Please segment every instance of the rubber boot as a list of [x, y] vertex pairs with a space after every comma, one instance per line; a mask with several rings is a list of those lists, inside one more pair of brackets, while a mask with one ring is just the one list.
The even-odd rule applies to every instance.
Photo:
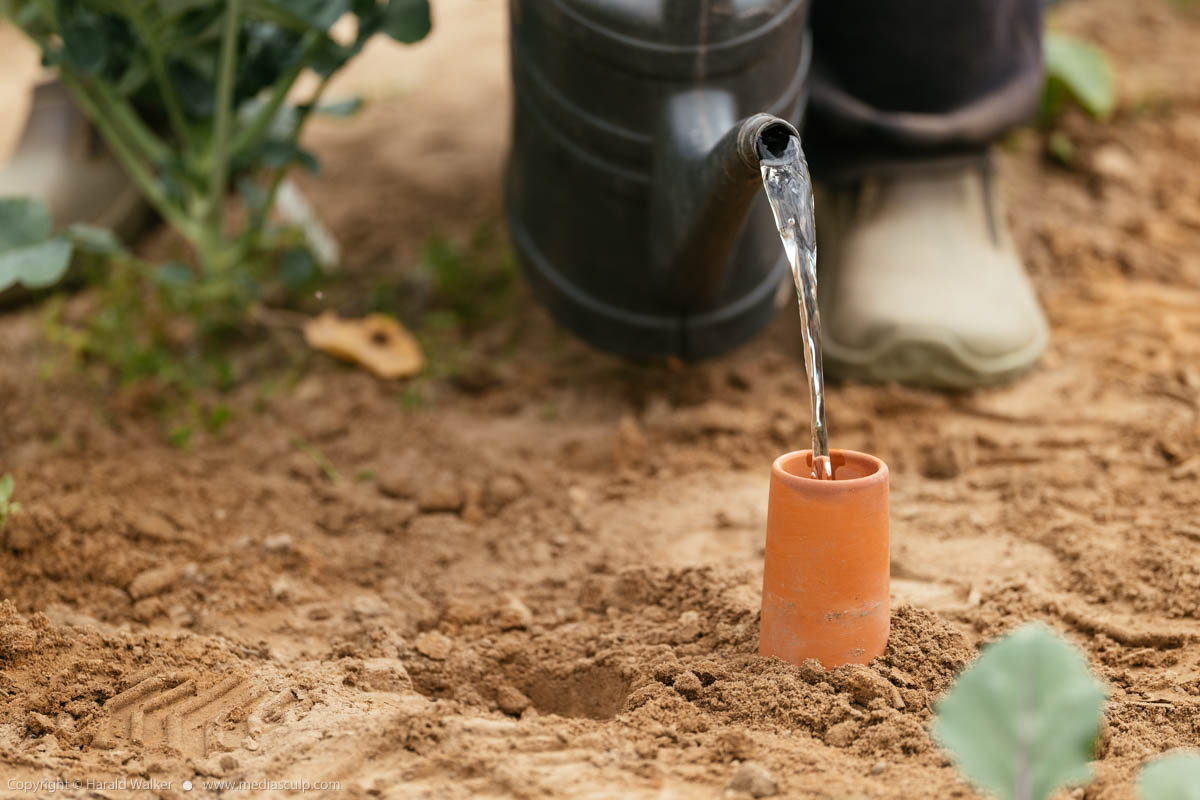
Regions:
[[874, 381], [962, 389], [1006, 381], [1034, 366], [1048, 342], [1048, 326], [1010, 238], [991, 162], [981, 159], [915, 165], [822, 191], [816, 203], [825, 363], [831, 374]]

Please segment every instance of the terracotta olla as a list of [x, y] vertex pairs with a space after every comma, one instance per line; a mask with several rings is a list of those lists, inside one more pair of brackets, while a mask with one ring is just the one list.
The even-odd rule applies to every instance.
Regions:
[[798, 664], [812, 657], [827, 667], [855, 663], [867, 663], [884, 652], [889, 632], [889, 489], [887, 465], [875, 456], [847, 450], [831, 451], [834, 481], [812, 478], [812, 454], [807, 450], [784, 454], [773, 463], [770, 481], [759, 653]]

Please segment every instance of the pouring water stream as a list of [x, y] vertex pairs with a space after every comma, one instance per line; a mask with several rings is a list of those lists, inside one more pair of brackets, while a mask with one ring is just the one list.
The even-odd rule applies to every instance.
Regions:
[[803, 331], [804, 360], [809, 382], [811, 404], [813, 469], [812, 477], [823, 480], [833, 480], [826, 426], [819, 309], [817, 303], [816, 247], [813, 193], [808, 167], [798, 138], [790, 134], [772, 136], [765, 135], [760, 145], [762, 180], [795, 281]]

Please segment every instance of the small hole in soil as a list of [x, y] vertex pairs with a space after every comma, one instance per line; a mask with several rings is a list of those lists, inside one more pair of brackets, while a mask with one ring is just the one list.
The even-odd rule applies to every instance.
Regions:
[[535, 676], [521, 688], [540, 712], [572, 717], [581, 717], [595, 719], [610, 719], [620, 712], [630, 692], [630, 681], [614, 668], [595, 665], [578, 669], [568, 674], [543, 673]]

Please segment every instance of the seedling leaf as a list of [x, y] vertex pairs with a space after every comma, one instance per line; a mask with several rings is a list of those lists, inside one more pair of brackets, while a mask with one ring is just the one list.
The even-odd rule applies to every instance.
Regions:
[[1090, 773], [1088, 764], [1098, 732], [1105, 695], [1077, 650], [1042, 625], [1031, 624], [986, 647], [977, 662], [960, 676], [951, 692], [940, 702], [933, 732], [939, 743], [953, 754], [961, 770], [975, 785], [1003, 800], [1043, 800], [1061, 786], [1087, 780]]
[[77, 249], [96, 255], [109, 256], [124, 252], [120, 241], [113, 232], [107, 229], [84, 223], [76, 223], [67, 227], [66, 233]]
[[1138, 781], [1139, 796], [1144, 800], [1200, 800], [1200, 753], [1183, 751], [1171, 753], [1155, 760], [1144, 767]]
[[1056, 81], [1087, 111], [1096, 119], [1106, 119], [1112, 114], [1116, 103], [1116, 91], [1113, 70], [1104, 53], [1097, 47], [1081, 39], [1058, 32], [1048, 31], [1044, 40], [1044, 57], [1048, 84], [1047, 96], [1054, 97], [1057, 92]]
[[31, 197], [19, 196], [0, 197], [0, 252], [10, 249], [44, 241], [50, 237], [52, 225], [49, 211], [44, 203]]
[[29, 289], [41, 289], [52, 285], [60, 279], [69, 265], [72, 251], [71, 242], [63, 237], [58, 237], [46, 241], [15, 248], [0, 252], [0, 292], [17, 282]]
[[14, 481], [11, 474], [5, 474], [0, 479], [0, 532], [4, 528], [10, 516], [20, 510], [20, 504], [11, 501], [14, 488]]

